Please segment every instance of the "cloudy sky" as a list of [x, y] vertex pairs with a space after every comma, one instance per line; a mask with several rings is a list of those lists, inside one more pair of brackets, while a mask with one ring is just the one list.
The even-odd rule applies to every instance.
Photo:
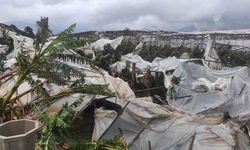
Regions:
[[147, 30], [169, 30], [174, 31], [211, 30], [234, 29], [243, 29], [250, 28], [250, 0], [0, 0], [0, 22], [8, 24], [14, 24], [19, 27], [30, 26], [35, 27], [35, 21], [39, 19], [42, 16], [48, 16], [50, 20], [50, 26], [54, 32], [57, 32], [76, 22], [77, 24], [77, 31], [98, 30], [121, 30], [125, 28]]

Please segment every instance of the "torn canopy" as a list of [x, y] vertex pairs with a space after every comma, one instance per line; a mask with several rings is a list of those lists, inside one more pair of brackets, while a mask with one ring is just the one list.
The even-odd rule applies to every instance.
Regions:
[[250, 107], [249, 103], [250, 97], [249, 91], [250, 91], [249, 69], [246, 67], [240, 67], [232, 68], [221, 70], [212, 70], [206, 67], [199, 65], [191, 63], [184, 63], [177, 68], [173, 74], [181, 79], [180, 84], [175, 86], [175, 99], [168, 102], [171, 105], [177, 107], [191, 114], [205, 114], [228, 113], [231, 118], [233, 118], [236, 122], [244, 125], [250, 118]]
[[145, 150], [156, 149], [163, 150], [167, 149], [172, 150], [198, 150], [202, 149], [207, 150], [227, 150], [236, 148], [240, 150], [247, 150], [249, 145], [247, 136], [241, 131], [238, 125], [231, 122], [223, 123], [223, 115], [217, 115], [206, 116], [200, 115], [190, 115], [173, 110], [168, 110], [168, 109], [153, 103], [144, 101], [132, 100], [130, 103], [122, 114], [111, 126], [104, 134], [103, 139], [109, 139], [116, 135], [123, 135], [128, 145], [130, 150], [136, 150], [141, 149]]

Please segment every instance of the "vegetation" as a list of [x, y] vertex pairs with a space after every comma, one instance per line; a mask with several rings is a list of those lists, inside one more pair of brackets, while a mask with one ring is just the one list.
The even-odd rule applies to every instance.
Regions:
[[52, 114], [49, 114], [47, 110], [40, 109], [36, 104], [33, 108], [34, 111], [38, 116], [43, 124], [43, 127], [38, 134], [37, 143], [40, 148], [44, 150], [56, 150], [61, 148], [59, 147], [63, 147], [64, 142], [66, 141], [67, 133], [67, 129], [70, 127], [73, 120], [75, 114], [74, 112], [74, 108], [78, 107], [82, 102], [83, 101], [83, 97], [80, 98], [70, 105], [67, 104], [69, 103], [64, 104], [61, 109], [57, 112]]
[[148, 45], [143, 45], [142, 50], [139, 54], [143, 59], [148, 61], [151, 62], [155, 59], [153, 58], [159, 57], [164, 58], [171, 57], [176, 56], [174, 57], [180, 58], [180, 57], [183, 53], [187, 53], [189, 54], [191, 58], [202, 58], [203, 56], [205, 51], [199, 48], [199, 46], [193, 49], [185, 47], [182, 45], [179, 47], [171, 47], [170, 45], [166, 45], [162, 47], [163, 46], [154, 45], [146, 46]]
[[118, 44], [118, 47], [116, 49], [117, 53], [119, 53], [119, 55], [125, 55], [129, 53], [132, 53], [134, 50], [136, 46], [135, 44], [128, 40], [123, 40], [119, 46]]
[[[0, 76], [0, 81], [4, 83], [4, 82], [12, 80], [14, 82], [6, 94], [0, 96], [0, 121], [3, 122], [13, 119], [22, 118], [22, 110], [18, 104], [16, 103], [18, 98], [30, 92], [35, 93], [36, 99], [32, 101], [33, 105], [33, 109], [32, 109], [44, 125], [38, 134], [37, 143], [40, 149], [48, 150], [71, 149], [77, 149], [77, 147], [81, 149], [106, 150], [126, 150], [127, 146], [120, 137], [116, 137], [112, 140], [103, 140], [83, 143], [71, 142], [75, 144], [67, 143], [72, 140], [68, 138], [68, 130], [72, 125], [75, 115], [74, 109], [80, 105], [83, 101], [83, 96], [70, 105], [67, 103], [63, 105], [61, 109], [54, 113], [49, 114], [47, 110], [43, 108], [51, 104], [52, 101], [76, 93], [78, 93], [111, 94], [106, 92], [106, 86], [98, 85], [85, 85], [84, 74], [80, 71], [66, 63], [66, 61], [76, 62], [79, 64], [92, 63], [89, 59], [79, 55], [64, 53], [67, 49], [74, 49], [83, 45], [87, 42], [83, 40], [77, 40], [70, 38], [70, 37], [76, 25], [73, 25], [57, 35], [57, 37], [48, 44], [48, 39], [51, 35], [51, 31], [48, 24], [48, 18], [42, 18], [37, 23], [38, 30], [34, 42], [34, 52], [28, 50], [23, 47], [16, 57], [17, 61], [9, 72], [5, 73]], [[29, 90], [14, 97], [13, 95], [15, 94], [19, 86], [25, 82], [28, 83], [32, 88]], [[62, 87], [62, 90], [51, 95], [49, 91], [45, 86], [50, 84], [51, 85], [58, 85]], [[1, 55], [0, 60], [1, 70], [3, 65], [3, 61], [5, 57]], [[31, 33], [32, 29], [28, 28], [26, 30]], [[17, 78], [14, 81], [13, 78]]]
[[30, 26], [26, 26], [24, 29], [24, 31], [28, 37], [33, 38], [35, 38], [35, 35], [32, 28]]
[[113, 139], [105, 140], [101, 140], [89, 142], [89, 141], [76, 142], [72, 142], [70, 146], [69, 150], [128, 150], [127, 145], [124, 141], [124, 139], [123, 138], [119, 136], [115, 136]]
[[[80, 46], [84, 45], [87, 41], [81, 40], [82, 41], [71, 39], [70, 40], [69, 35], [74, 31], [75, 25], [71, 26], [62, 32], [58, 34], [56, 38], [48, 44], [47, 43], [49, 38], [51, 34], [48, 23], [48, 18], [41, 18], [41, 20], [37, 22], [38, 31], [35, 38], [34, 43], [34, 47], [35, 51], [33, 53], [29, 51], [24, 48], [18, 53], [17, 58], [17, 62], [9, 74], [0, 76], [1, 80], [11, 79], [9, 77], [16, 78], [12, 86], [5, 95], [0, 95], [0, 121], [7, 121], [14, 118], [22, 118], [22, 112], [16, 107], [20, 106], [15, 105], [16, 99], [26, 93], [22, 93], [17, 96], [13, 98], [13, 96], [20, 85], [25, 82], [29, 83], [37, 98], [33, 103], [40, 103], [49, 102], [62, 97], [67, 96], [74, 93], [83, 93], [87, 92], [92, 93], [97, 93], [104, 92], [105, 87], [100, 85], [89, 85], [84, 85], [84, 74], [78, 70], [71, 66], [60, 60], [66, 60], [74, 62], [83, 63], [92, 63], [86, 58], [81, 56], [70, 54], [66, 54], [63, 52], [67, 49], [73, 49]], [[64, 86], [64, 88], [56, 94], [50, 95], [49, 91], [45, 87], [45, 83], [50, 84], [54, 84]], [[77, 78], [77, 80], [71, 80], [72, 77]], [[39, 77], [34, 79], [34, 76]]]
[[0, 53], [0, 75], [2, 71], [3, 72], [5, 70], [4, 67], [4, 62], [6, 59], [6, 57], [4, 53]]
[[34, 111], [40, 119], [40, 120], [43, 124], [43, 128], [39, 131], [37, 140], [37, 144], [41, 149], [46, 150], [58, 150], [62, 149], [79, 150], [127, 150], [127, 146], [123, 139], [121, 137], [117, 136], [110, 140], [87, 141], [80, 141], [82, 142], [72, 140], [69, 135], [73, 131], [69, 130], [72, 125], [75, 115], [74, 109], [80, 105], [83, 101], [83, 97], [81, 97], [70, 105], [67, 104], [69, 103], [64, 104], [61, 109], [57, 112], [50, 114], [49, 114], [47, 110], [40, 109], [36, 104], [33, 108]]
[[110, 44], [107, 44], [106, 46], [105, 44], [104, 51], [101, 51], [96, 54], [96, 58], [93, 63], [97, 66], [106, 70], [106, 71], [110, 71], [110, 65], [118, 61], [120, 61], [121, 55], [115, 50], [114, 50]]
[[222, 64], [225, 66], [231, 67], [242, 66], [250, 66], [250, 52], [248, 51], [244, 51], [238, 50], [236, 51], [232, 50], [232, 49], [230, 45], [220, 45], [216, 47], [218, 55], [221, 60]]
[[2, 31], [1, 31], [3, 36], [1, 37], [0, 38], [0, 44], [3, 45], [7, 45], [8, 47], [8, 49], [6, 53], [5, 52], [6, 55], [10, 53], [14, 48], [14, 43], [13, 45], [14, 40], [9, 36], [6, 30], [2, 29]]
[[122, 69], [120, 74], [119, 77], [126, 81], [131, 81], [132, 79], [132, 74], [130, 70], [130, 63], [128, 60], [126, 63], [126, 67], [123, 69]]

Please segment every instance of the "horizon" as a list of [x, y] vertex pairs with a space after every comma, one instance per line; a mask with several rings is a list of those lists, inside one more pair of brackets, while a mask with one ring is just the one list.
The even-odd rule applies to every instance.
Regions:
[[[116, 32], [128, 30], [130, 31], [134, 31], [151, 32], [167, 32], [186, 33], [196, 33], [194, 32], [201, 33], [206, 33], [213, 32], [211, 33], [215, 32], [213, 33], [219, 32], [236, 31], [249, 31], [250, 33], [250, 26], [249, 28], [233, 29], [221, 29], [215, 30], [217, 29], [211, 30], [207, 30], [185, 31], [178, 31], [162, 30], [157, 30], [141, 29], [132, 29], [128, 28], [122, 29], [116, 29], [100, 30], [78, 30], [80, 29], [74, 31], [74, 33], [78, 33], [93, 32]], [[24, 28], [27, 26], [31, 27], [35, 33], [37, 28], [29, 25], [24, 25], [20, 26], [13, 24], [4, 23], [0, 22], [0, 24], [3, 24], [8, 26], [13, 25], [14, 25], [20, 30], [24, 31]], [[55, 34], [59, 33], [64, 30], [54, 32], [53, 28], [52, 27], [52, 33]], [[76, 25], [76, 30], [77, 28], [77, 23]]]
[[22, 30], [25, 26], [29, 26], [35, 29], [35, 22], [39, 20], [41, 16], [49, 17], [50, 25], [51, 28], [56, 34], [75, 22], [77, 25], [76, 32], [95, 31], [105, 31], [110, 30], [114, 31], [121, 30], [128, 28], [132, 30], [155, 30], [155, 31], [159, 30], [179, 32], [204, 31], [233, 30], [246, 29], [250, 29], [250, 19], [248, 6], [250, 6], [250, 1], [246, 0], [240, 0], [236, 1], [232, 0], [188, 0], [190, 1], [182, 0], [173, 1], [169, 0], [139, 0], [135, 1], [131, 0], [79, 0], [64, 0], [60, 1], [52, 0], [36, 0], [35, 2], [30, 0], [0, 0], [1, 6], [0, 22], [7, 24], [13, 24]]

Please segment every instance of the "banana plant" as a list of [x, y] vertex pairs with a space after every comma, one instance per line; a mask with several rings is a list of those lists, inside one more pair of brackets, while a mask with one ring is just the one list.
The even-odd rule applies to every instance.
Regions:
[[[66, 53], [63, 53], [69, 49], [74, 49], [82, 46], [86, 44], [86, 40], [78, 40], [71, 38], [71, 34], [74, 32], [75, 24], [72, 25], [56, 36], [53, 40], [49, 42], [49, 38], [51, 37], [51, 31], [48, 24], [48, 17], [42, 17], [40, 21], [37, 21], [37, 26], [38, 28], [35, 40], [34, 41], [34, 50], [29, 50], [25, 48], [21, 44], [21, 50], [16, 57], [17, 63], [15, 63], [13, 69], [8, 73], [4, 74], [0, 76], [0, 81], [4, 82], [7, 80], [14, 79], [15, 77], [14, 83], [10, 89], [4, 95], [0, 95], [0, 122], [7, 121], [13, 118], [21, 118], [21, 112], [17, 108], [15, 104], [16, 100], [20, 97], [24, 95], [29, 91], [22, 93], [14, 97], [14, 95], [22, 83], [28, 82], [32, 88], [30, 90], [36, 94], [37, 98], [32, 102], [37, 104], [46, 101], [52, 101], [59, 98], [75, 93], [84, 93], [86, 92], [99, 93], [103, 91], [104, 87], [97, 85], [93, 88], [94, 85], [90, 86], [84, 84], [84, 74], [78, 70], [64, 62], [64, 60], [85, 64], [86, 63], [92, 63], [88, 58], [78, 55]], [[49, 93], [44, 86], [44, 82], [39, 79], [43, 79], [49, 84], [56, 84], [61, 86], [65, 88], [55, 94], [51, 95]], [[73, 82], [69, 80], [73, 77], [78, 79], [72, 83]], [[34, 79], [33, 76], [37, 76], [39, 78]]]
[[43, 125], [42, 129], [38, 132], [37, 144], [41, 149], [46, 150], [56, 150], [60, 149], [63, 145], [64, 140], [65, 142], [65, 138], [67, 135], [67, 130], [71, 125], [73, 121], [74, 115], [75, 115], [74, 108], [78, 107], [83, 101], [83, 97], [81, 97], [70, 105], [67, 104], [69, 103], [64, 104], [61, 109], [57, 112], [50, 114], [49, 114], [47, 110], [41, 109], [39, 106], [35, 105], [33, 106], [33, 110], [42, 123]]

